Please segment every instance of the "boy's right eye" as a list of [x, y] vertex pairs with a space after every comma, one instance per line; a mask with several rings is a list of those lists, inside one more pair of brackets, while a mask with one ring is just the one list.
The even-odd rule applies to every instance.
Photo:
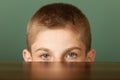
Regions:
[[48, 60], [50, 57], [50, 55], [46, 53], [39, 56], [44, 60]]

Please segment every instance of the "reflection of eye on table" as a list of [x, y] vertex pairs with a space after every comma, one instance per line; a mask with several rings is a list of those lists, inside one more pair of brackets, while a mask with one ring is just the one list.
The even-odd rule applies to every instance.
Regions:
[[28, 63], [26, 63], [8, 62], [0, 62], [0, 80], [81, 80], [79, 79], [84, 80], [120, 80], [120, 63], [99, 63], [78, 63], [80, 62], [74, 63], [44, 63], [40, 62]]

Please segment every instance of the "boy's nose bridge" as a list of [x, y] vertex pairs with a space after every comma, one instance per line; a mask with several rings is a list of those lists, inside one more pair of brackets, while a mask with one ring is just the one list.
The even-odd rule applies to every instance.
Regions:
[[64, 62], [64, 59], [60, 57], [56, 58], [55, 59], [54, 57], [53, 62]]
[[[53, 60], [51, 61], [56, 62], [64, 62], [64, 58], [62, 50], [57, 50], [55, 54], [54, 52]], [[59, 52], [59, 53], [58, 54], [58, 52]]]

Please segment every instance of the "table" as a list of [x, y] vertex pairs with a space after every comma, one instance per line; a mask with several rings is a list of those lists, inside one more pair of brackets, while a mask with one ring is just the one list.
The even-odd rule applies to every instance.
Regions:
[[35, 62], [31, 62], [27, 63], [23, 62], [0, 62], [0, 80], [120, 80], [120, 63], [118, 62], [97, 62], [93, 63], [79, 62], [70, 62], [72, 63], [66, 62]]

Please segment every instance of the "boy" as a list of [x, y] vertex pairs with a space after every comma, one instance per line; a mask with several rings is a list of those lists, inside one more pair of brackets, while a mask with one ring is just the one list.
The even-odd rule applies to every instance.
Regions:
[[91, 35], [89, 22], [85, 16], [79, 9], [72, 5], [63, 3], [53, 3], [55, 4], [50, 4], [43, 7], [36, 12], [30, 21], [27, 28], [27, 49], [24, 49], [23, 52], [23, 57], [26, 62], [38, 61], [43, 62], [93, 62], [95, 57], [95, 50], [93, 49], [91, 49]]

